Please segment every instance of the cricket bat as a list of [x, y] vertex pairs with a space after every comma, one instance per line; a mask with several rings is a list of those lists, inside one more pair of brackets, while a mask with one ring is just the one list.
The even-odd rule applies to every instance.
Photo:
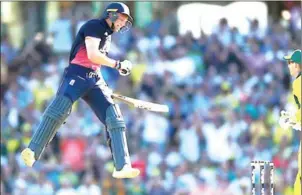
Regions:
[[118, 100], [136, 108], [144, 109], [150, 111], [156, 112], [165, 113], [169, 112], [169, 109], [167, 105], [159, 104], [145, 101], [136, 99], [121, 95], [113, 93], [111, 96], [113, 97], [111, 98]]

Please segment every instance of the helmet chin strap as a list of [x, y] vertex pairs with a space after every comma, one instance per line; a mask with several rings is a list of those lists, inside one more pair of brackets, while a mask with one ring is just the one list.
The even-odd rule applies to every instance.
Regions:
[[[113, 21], [110, 28], [114, 31], [115, 29], [114, 23]], [[118, 32], [122, 29], [120, 29], [116, 32]]]
[[114, 30], [115, 26], [114, 28], [114, 23], [113, 21], [110, 28], [113, 30]]

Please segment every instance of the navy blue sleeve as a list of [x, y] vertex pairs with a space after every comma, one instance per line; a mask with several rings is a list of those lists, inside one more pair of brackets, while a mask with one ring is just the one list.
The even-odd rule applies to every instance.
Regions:
[[82, 28], [81, 29], [82, 32], [84, 36], [84, 38], [88, 36], [97, 38], [101, 38], [101, 36], [103, 36], [105, 32], [105, 28], [101, 25], [99, 20], [93, 19], [95, 20], [91, 20], [84, 24]]

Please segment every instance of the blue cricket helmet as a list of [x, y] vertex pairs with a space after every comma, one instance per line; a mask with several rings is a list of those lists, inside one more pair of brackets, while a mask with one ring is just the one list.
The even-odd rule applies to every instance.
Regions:
[[110, 3], [105, 9], [105, 11], [103, 17], [104, 18], [109, 18], [113, 24], [118, 18], [118, 17], [117, 13], [124, 14], [128, 16], [128, 20], [126, 24], [121, 30], [126, 31], [130, 29], [132, 25], [133, 19], [130, 13], [129, 7], [123, 3], [119, 2], [113, 2], [115, 3]]

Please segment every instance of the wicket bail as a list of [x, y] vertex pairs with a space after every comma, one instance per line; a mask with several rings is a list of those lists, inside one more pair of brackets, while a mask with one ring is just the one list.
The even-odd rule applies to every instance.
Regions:
[[252, 195], [256, 195], [256, 175], [255, 168], [256, 170], [256, 165], [259, 165], [260, 171], [260, 187], [261, 185], [260, 191], [261, 195], [265, 195], [265, 165], [269, 165], [269, 169], [270, 177], [269, 176], [270, 184], [270, 195], [274, 195], [274, 165], [272, 162], [266, 161], [252, 161], [251, 164], [251, 178], [252, 186], [251, 193]]

